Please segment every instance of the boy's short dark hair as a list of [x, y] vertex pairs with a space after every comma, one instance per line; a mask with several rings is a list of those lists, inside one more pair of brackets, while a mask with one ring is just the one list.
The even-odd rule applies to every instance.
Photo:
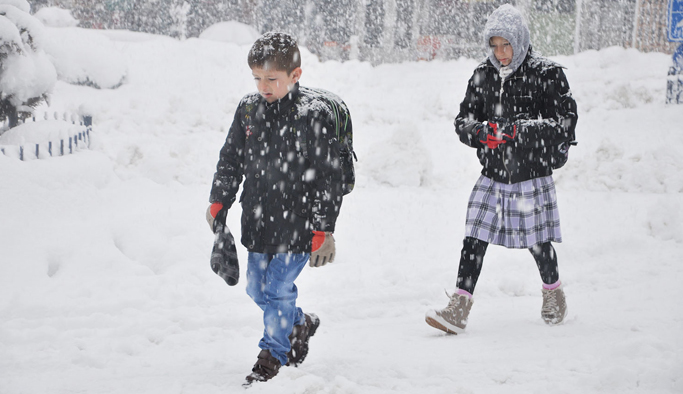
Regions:
[[250, 68], [274, 69], [280, 71], [285, 71], [289, 74], [296, 68], [301, 66], [301, 59], [300, 54], [296, 40], [290, 34], [275, 32], [269, 32], [261, 36], [253, 45], [248, 55], [248, 63]]

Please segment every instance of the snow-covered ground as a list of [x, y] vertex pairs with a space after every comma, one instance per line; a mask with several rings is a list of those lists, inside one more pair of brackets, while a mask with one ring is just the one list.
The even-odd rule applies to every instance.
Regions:
[[[298, 280], [300, 306], [323, 320], [305, 363], [298, 368], [284, 368], [272, 382], [252, 386], [249, 393], [683, 393], [683, 205], [683, 106], [664, 105], [668, 55], [612, 48], [554, 59], [563, 63], [579, 107], [578, 145], [571, 150], [569, 163], [555, 174], [565, 242], [556, 246], [570, 311], [565, 324], [549, 328], [540, 319], [541, 281], [529, 252], [489, 247], [466, 335], [445, 335], [424, 323], [424, 312], [448, 304], [443, 290], [453, 291], [468, 196], [480, 169], [475, 153], [457, 140], [452, 123], [477, 59], [377, 65], [354, 61], [321, 63], [304, 51], [302, 84], [328, 89], [344, 97], [353, 115], [358, 178], [355, 191], [345, 199], [336, 234], [338, 255], [335, 263], [319, 269], [307, 267]], [[87, 43], [107, 42], [117, 61], [103, 80], [117, 81], [125, 64], [124, 85], [110, 90], [56, 82], [50, 110], [92, 114], [94, 121], [91, 148], [69, 156], [23, 161], [11, 155], [0, 155], [0, 394], [66, 393], [238, 393], [256, 358], [262, 327], [261, 312], [245, 293], [244, 268], [239, 285], [229, 288], [208, 266], [213, 237], [204, 219], [215, 164], [239, 98], [255, 89], [246, 61], [248, 47], [200, 38], [183, 41], [122, 31], [98, 32], [71, 29], [51, 37], [70, 37], [73, 53], [87, 53]], [[239, 238], [239, 206], [229, 213], [229, 226]], [[246, 249], [239, 247], [239, 258], [246, 262]]]

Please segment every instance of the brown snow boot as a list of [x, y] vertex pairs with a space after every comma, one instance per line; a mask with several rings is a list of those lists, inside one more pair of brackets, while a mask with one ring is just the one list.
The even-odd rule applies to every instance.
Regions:
[[252, 369], [252, 373], [246, 377], [246, 380], [243, 386], [249, 386], [254, 382], [264, 382], [269, 380], [276, 376], [281, 366], [280, 361], [272, 356], [269, 350], [261, 350], [258, 356], [257, 361]]
[[295, 325], [290, 336], [291, 350], [287, 353], [288, 361], [287, 366], [292, 366], [297, 367], [303, 362], [307, 355], [309, 350], [309, 340], [315, 333], [320, 324], [320, 320], [317, 315], [310, 313], [312, 314], [305, 314], [305, 322], [301, 325]]

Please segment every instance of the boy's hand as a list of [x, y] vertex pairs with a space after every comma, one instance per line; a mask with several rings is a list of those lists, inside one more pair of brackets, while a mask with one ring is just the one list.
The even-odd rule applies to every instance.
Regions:
[[335, 241], [332, 233], [328, 232], [313, 231], [314, 234], [312, 242], [311, 254], [309, 264], [312, 267], [320, 267], [325, 265], [334, 261], [334, 256], [336, 252]]
[[223, 203], [214, 202], [207, 208], [206, 215], [206, 219], [212, 231], [215, 232], [216, 225], [219, 223], [225, 225], [226, 225], [227, 209], [224, 209]]

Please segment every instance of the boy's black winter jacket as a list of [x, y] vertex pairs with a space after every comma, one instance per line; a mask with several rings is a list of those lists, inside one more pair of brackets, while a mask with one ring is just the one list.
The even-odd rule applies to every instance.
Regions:
[[[339, 163], [339, 142], [334, 134], [333, 119], [328, 104], [320, 97], [297, 83], [287, 96], [271, 104], [267, 103], [258, 93], [249, 94], [243, 98], [239, 104], [225, 143], [221, 150], [210, 196], [210, 202], [220, 202], [228, 209], [234, 203], [239, 186], [244, 178], [243, 190], [240, 199], [242, 208], [241, 227], [242, 234], [241, 242], [250, 252], [267, 253], [310, 253], [312, 230], [333, 232], [342, 202], [341, 179], [341, 169]], [[306, 156], [302, 149], [307, 149]]]
[[[469, 81], [464, 101], [460, 104], [460, 111], [455, 120], [455, 129], [462, 142], [477, 149], [477, 154], [483, 167], [482, 174], [498, 182], [507, 183], [515, 183], [553, 174], [549, 158], [562, 142], [574, 141], [577, 118], [577, 108], [561, 65], [534, 54], [530, 48], [527, 56], [519, 68], [505, 79], [503, 83], [498, 71], [488, 60], [480, 64]], [[517, 124], [517, 135], [515, 139], [492, 149], [481, 143], [476, 128], [484, 121], [496, 121], [498, 117]]]

